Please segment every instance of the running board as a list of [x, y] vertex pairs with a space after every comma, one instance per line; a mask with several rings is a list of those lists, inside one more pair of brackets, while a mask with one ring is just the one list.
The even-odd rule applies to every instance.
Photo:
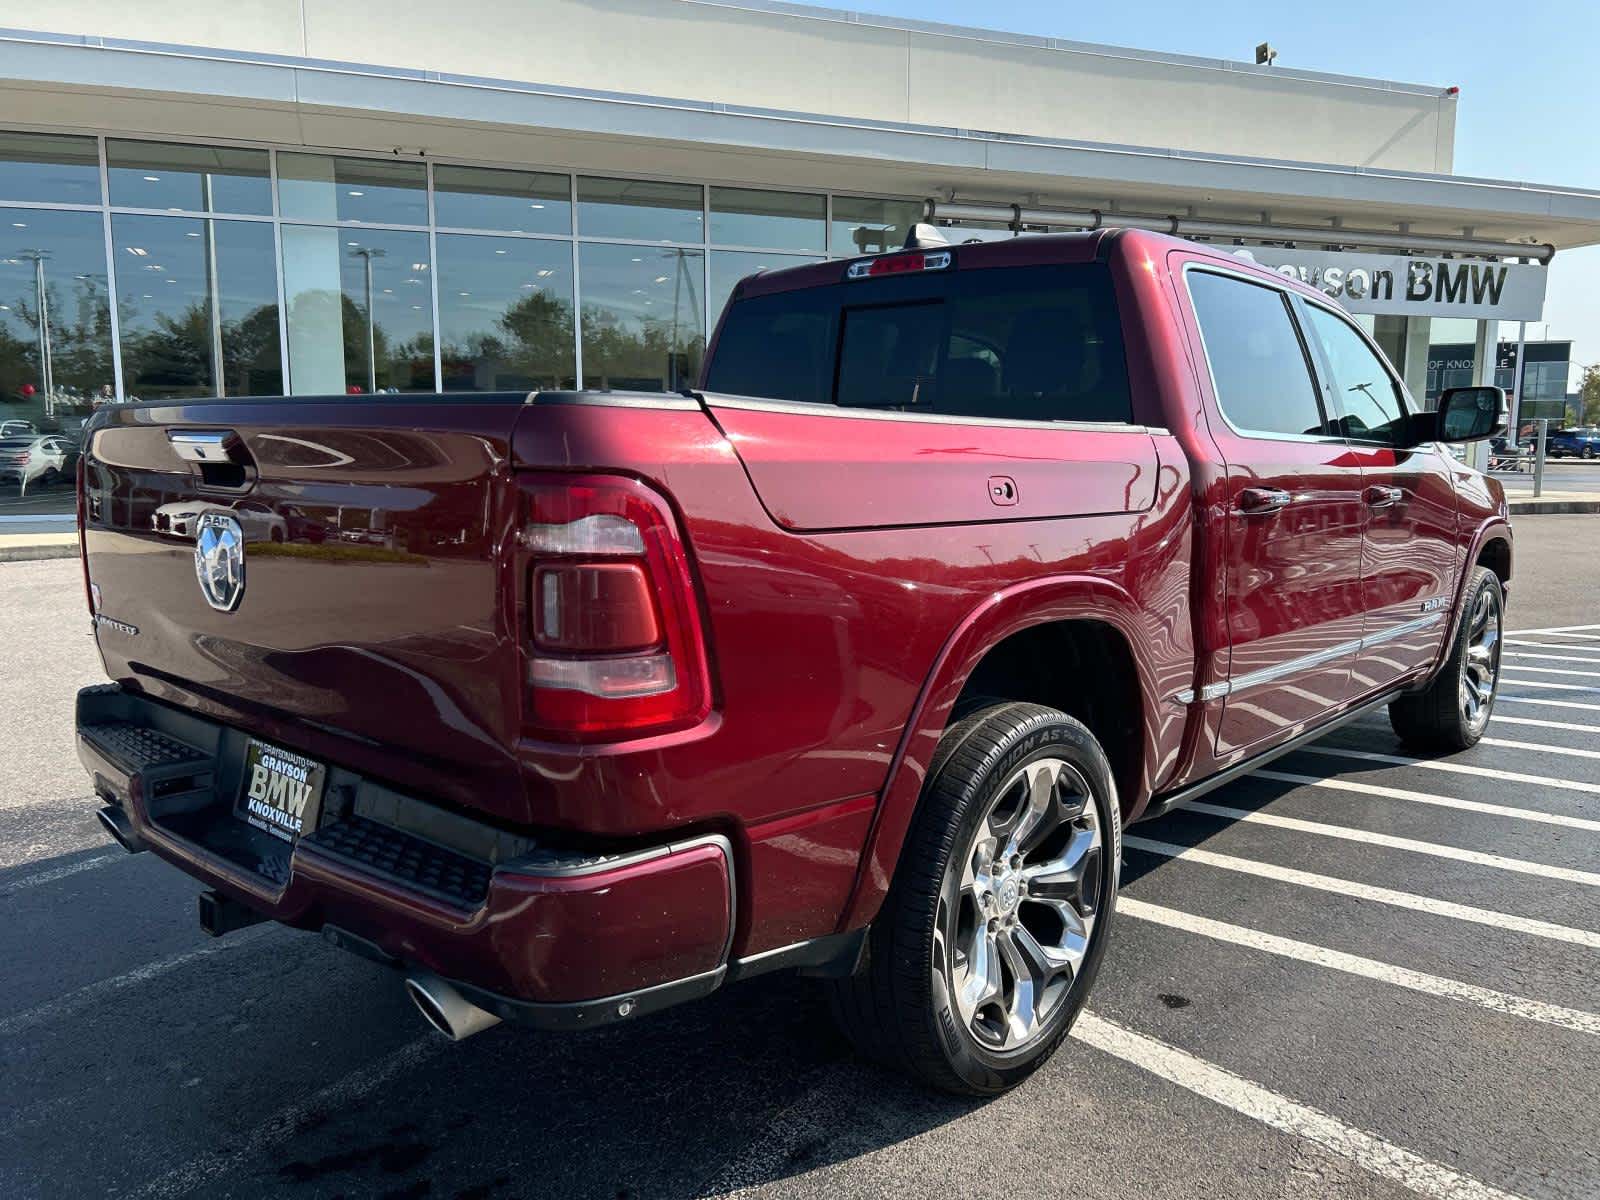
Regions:
[[1397, 689], [1374, 698], [1324, 723], [1305, 731], [1282, 744], [1246, 759], [1183, 789], [1154, 798], [1135, 823], [1163, 815], [1205, 795], [1363, 716], [1376, 709], [1387, 705], [1404, 693], [1404, 689]]

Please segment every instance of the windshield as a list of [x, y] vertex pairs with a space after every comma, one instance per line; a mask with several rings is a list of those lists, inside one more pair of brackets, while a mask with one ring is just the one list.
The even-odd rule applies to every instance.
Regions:
[[898, 412], [1006, 419], [1128, 422], [1132, 415], [1122, 335], [1108, 270], [1101, 263], [962, 270], [953, 269], [876, 277], [737, 300], [730, 306], [705, 375], [706, 390], [795, 402]]

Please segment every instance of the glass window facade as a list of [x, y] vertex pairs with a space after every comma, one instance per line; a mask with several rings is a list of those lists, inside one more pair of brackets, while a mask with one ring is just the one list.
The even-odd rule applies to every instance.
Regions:
[[821, 254], [826, 248], [826, 197], [822, 195], [796, 194], [753, 189], [712, 187], [710, 191], [710, 240], [717, 245], [759, 247]]
[[101, 197], [97, 141], [91, 137], [0, 132], [0, 202], [79, 204], [99, 205]]
[[428, 225], [426, 166], [420, 162], [351, 158], [283, 152], [277, 156], [280, 213], [285, 220], [354, 222], [419, 226]]
[[442, 165], [434, 171], [435, 223], [441, 228], [451, 228], [565, 235], [571, 232], [571, 178], [560, 174]]
[[211, 146], [197, 146], [108, 139], [106, 146], [108, 184], [112, 206], [172, 211], [190, 211], [271, 216], [270, 154], [264, 150]]
[[703, 243], [705, 230], [703, 187], [693, 184], [612, 178], [580, 177], [577, 182], [579, 232], [586, 237], [682, 243]]
[[833, 200], [829, 250], [835, 256], [851, 256], [892, 250], [902, 246], [911, 227], [921, 219], [923, 208], [921, 201], [892, 200], [836, 196]]
[[[675, 389], [696, 384], [708, 334], [738, 279], [755, 272], [900, 246], [921, 202], [686, 181], [581, 175], [572, 172], [232, 145], [0, 130], [0, 419], [26, 421], [42, 431], [75, 431], [98, 403], [192, 397], [593, 387]], [[71, 511], [71, 488], [29, 499]]]
[[201, 396], [274, 394], [282, 391], [279, 321], [272, 227], [268, 224], [185, 217], [158, 217], [118, 213], [112, 219], [124, 390], [129, 401]]
[[572, 248], [566, 241], [440, 233], [437, 238], [442, 381], [444, 391], [572, 389], [576, 384], [573, 296]]
[[580, 274], [582, 281], [582, 335], [584, 387], [618, 390], [673, 391], [695, 385], [705, 345], [704, 251], [646, 245], [590, 243], [579, 246]]

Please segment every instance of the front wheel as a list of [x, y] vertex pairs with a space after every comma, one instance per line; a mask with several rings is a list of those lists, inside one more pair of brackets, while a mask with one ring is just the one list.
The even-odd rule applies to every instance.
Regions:
[[1029, 703], [999, 703], [978, 710], [948, 729], [939, 746], [888, 897], [871, 932], [868, 965], [861, 975], [834, 984], [834, 1009], [846, 1033], [863, 1053], [941, 1089], [969, 1095], [996, 1095], [1026, 1078], [1055, 1051], [1082, 1007], [1102, 957], [1116, 893], [1120, 850], [1120, 818], [1114, 781], [1105, 753], [1085, 727], [1064, 713]]
[[1463, 595], [1464, 611], [1447, 663], [1424, 691], [1400, 697], [1388, 707], [1392, 726], [1402, 741], [1422, 748], [1452, 751], [1467, 749], [1481, 740], [1490, 717], [1499, 684], [1504, 592], [1497, 575], [1481, 565], [1474, 568]]

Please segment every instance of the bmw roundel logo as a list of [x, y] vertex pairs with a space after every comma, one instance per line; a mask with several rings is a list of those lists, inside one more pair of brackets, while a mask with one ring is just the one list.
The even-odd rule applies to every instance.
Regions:
[[222, 512], [210, 511], [200, 515], [196, 526], [195, 569], [201, 591], [210, 606], [220, 611], [229, 612], [237, 607], [245, 588], [245, 540], [242, 528], [233, 516]]

